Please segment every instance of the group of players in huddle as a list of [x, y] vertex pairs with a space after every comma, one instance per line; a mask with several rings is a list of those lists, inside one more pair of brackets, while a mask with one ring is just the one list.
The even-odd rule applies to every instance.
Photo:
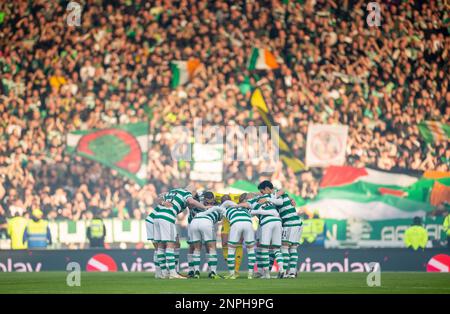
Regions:
[[[258, 186], [259, 193], [245, 193], [235, 196], [227, 194], [223, 195], [207, 191], [198, 193], [193, 186], [171, 190], [159, 196], [154, 211], [147, 216], [146, 220], [147, 236], [148, 240], [152, 241], [155, 248], [154, 259], [156, 269], [155, 278], [183, 279], [200, 277], [200, 271], [201, 247], [205, 244], [210, 278], [221, 278], [217, 273], [216, 227], [219, 222], [223, 221], [223, 249], [229, 272], [225, 279], [236, 279], [239, 267], [236, 267], [236, 250], [242, 252], [242, 245], [246, 246], [248, 265], [248, 279], [258, 278], [271, 279], [270, 270], [273, 259], [277, 262], [279, 270], [277, 278], [293, 278], [297, 277], [298, 246], [302, 230], [302, 221], [295, 209], [295, 203], [284, 190], [276, 190], [270, 181], [263, 181]], [[187, 277], [179, 274], [179, 241], [176, 223], [177, 216], [188, 209], [188, 237], [189, 249], [188, 258], [189, 272]], [[252, 216], [258, 217], [258, 230], [254, 233]], [[258, 271], [254, 273], [255, 263]]]

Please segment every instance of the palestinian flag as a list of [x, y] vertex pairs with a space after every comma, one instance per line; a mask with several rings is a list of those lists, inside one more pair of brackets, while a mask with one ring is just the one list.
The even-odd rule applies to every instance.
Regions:
[[434, 143], [445, 142], [449, 140], [450, 136], [450, 125], [434, 121], [425, 121], [420, 123], [418, 127], [422, 135], [427, 143]]
[[248, 69], [251, 70], [271, 70], [279, 68], [279, 65], [274, 55], [267, 49], [263, 49], [253, 48], [252, 51], [248, 64]]
[[171, 61], [172, 78], [171, 83], [172, 88], [175, 88], [186, 83], [192, 79], [197, 71], [201, 65], [200, 60], [194, 58], [187, 61]]
[[315, 199], [304, 206], [307, 211], [318, 211], [321, 217], [325, 218], [340, 219], [357, 218], [365, 220], [376, 220], [402, 218], [411, 218], [415, 216], [423, 216], [434, 209], [430, 201], [431, 193], [436, 182], [450, 187], [450, 175], [438, 179], [428, 178], [419, 172], [389, 171], [367, 168], [358, 168], [347, 166], [333, 166], [327, 168], [321, 182], [319, 192]]
[[67, 151], [91, 160], [98, 162], [107, 167], [114, 169], [120, 174], [135, 181], [141, 186], [146, 183], [146, 171], [148, 143], [148, 124], [144, 122], [140, 123], [123, 125], [117, 125], [107, 129], [76, 131], [72, 132], [67, 135]]

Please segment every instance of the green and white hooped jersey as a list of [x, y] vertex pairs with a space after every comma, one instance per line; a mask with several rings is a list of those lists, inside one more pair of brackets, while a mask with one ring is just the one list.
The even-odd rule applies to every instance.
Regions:
[[154, 219], [163, 219], [173, 223], [175, 223], [177, 215], [184, 211], [187, 206], [187, 199], [192, 198], [192, 194], [188, 191], [183, 189], [173, 189], [163, 195], [164, 201], [170, 202], [174, 207], [170, 208], [159, 205], [155, 208], [156, 214]]
[[188, 223], [190, 224], [192, 221], [196, 216], [198, 214], [204, 211], [205, 210], [203, 210], [199, 208], [195, 207], [196, 208], [189, 208]]
[[[290, 199], [287, 193], [283, 193], [280, 197], [283, 201], [283, 205], [281, 206], [276, 206], [280, 214], [280, 217], [282, 221], [282, 226], [285, 227], [301, 226], [303, 223], [300, 217], [299, 217], [295, 208], [292, 204]], [[272, 193], [272, 197], [277, 198], [277, 197], [276, 193]]]
[[[205, 210], [196, 207], [192, 208], [189, 207], [188, 224], [190, 224], [196, 215], [204, 211]], [[203, 193], [205, 192], [199, 192], [198, 195], [198, 201], [203, 204], [204, 200], [204, 196]]]
[[197, 214], [194, 218], [195, 219], [209, 219], [214, 224], [218, 223], [221, 219], [222, 221], [223, 215], [222, 213], [224, 209], [218, 206], [211, 210], [211, 209], [206, 212], [202, 212]]
[[154, 224], [155, 212], [156, 211], [152, 211], [146, 218], [145, 221], [151, 223], [149, 224]]
[[230, 224], [230, 226], [237, 222], [243, 221], [252, 223], [252, 218], [248, 210], [244, 207], [228, 207], [225, 212], [225, 216], [228, 220]]
[[[277, 210], [276, 206], [269, 201], [265, 203], [261, 204], [258, 203], [259, 200], [265, 198], [269, 198], [273, 197], [269, 194], [265, 194], [265, 195], [258, 196], [254, 198], [247, 201], [251, 206], [253, 210]], [[271, 215], [258, 215], [259, 223], [260, 227], [270, 222], [277, 221], [281, 222], [281, 218]]]

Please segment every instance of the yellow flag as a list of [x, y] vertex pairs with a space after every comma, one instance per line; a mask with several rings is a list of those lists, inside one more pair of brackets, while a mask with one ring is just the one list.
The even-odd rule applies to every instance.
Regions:
[[[287, 142], [283, 138], [281, 130], [277, 139], [273, 139], [278, 142], [281, 158], [286, 165], [291, 168], [294, 172], [298, 172], [306, 168], [305, 167], [304, 163], [294, 156]], [[267, 105], [260, 89], [261, 88], [256, 88], [253, 92], [250, 101], [251, 105], [258, 111], [260, 115], [267, 127], [271, 127], [275, 125], [273, 118], [270, 113]]]
[[251, 104], [252, 106], [262, 110], [263, 112], [268, 113], [269, 111], [262, 94], [261, 90], [258, 88], [256, 89], [255, 89], [251, 97]]

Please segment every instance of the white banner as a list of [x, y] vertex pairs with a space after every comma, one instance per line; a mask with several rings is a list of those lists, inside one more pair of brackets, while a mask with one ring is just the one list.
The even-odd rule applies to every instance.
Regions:
[[203, 144], [195, 143], [193, 147], [193, 167], [190, 174], [190, 179], [198, 181], [213, 181], [218, 182], [222, 181], [223, 177], [223, 144]]
[[333, 165], [336, 166], [343, 165], [345, 161], [346, 148], [348, 132], [348, 126], [342, 125], [330, 125], [310, 124], [308, 127], [307, 143], [306, 158], [306, 165], [309, 167], [325, 167]]

